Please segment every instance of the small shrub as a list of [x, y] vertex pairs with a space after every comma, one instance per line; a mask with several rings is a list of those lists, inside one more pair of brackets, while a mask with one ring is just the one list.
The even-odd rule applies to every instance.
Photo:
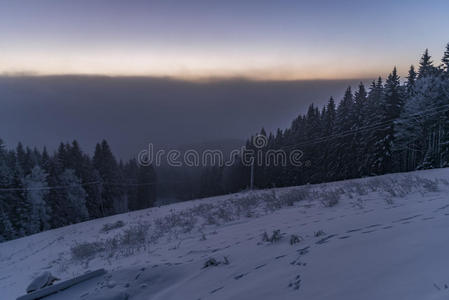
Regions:
[[104, 224], [101, 230], [101, 232], [109, 232], [109, 231], [123, 227], [126, 224], [122, 221], [120, 220], [113, 223], [108, 223]]
[[323, 230], [319, 230], [313, 234], [315, 235], [313, 236], [317, 237], [325, 235], [325, 232]]
[[422, 185], [423, 185], [424, 190], [427, 192], [438, 192], [439, 190], [438, 183], [435, 181], [434, 181], [427, 179], [422, 179], [423, 181]]
[[269, 242], [270, 239], [267, 232], [265, 231], [262, 235], [262, 241], [265, 242]]
[[282, 238], [282, 236], [280, 230], [274, 230], [271, 236], [268, 235], [267, 232], [264, 232], [262, 236], [262, 240], [265, 242], [275, 243], [280, 241]]
[[111, 256], [118, 248], [119, 250], [120, 242], [120, 241], [118, 237], [116, 235], [116, 237], [108, 239], [104, 242], [104, 247], [106, 251], [109, 251]]
[[302, 241], [302, 237], [293, 234], [293, 235], [290, 236], [290, 245], [293, 245], [301, 242]]
[[214, 258], [209, 258], [204, 264], [203, 268], [206, 268], [212, 266], [218, 266], [219, 264], [219, 262]]
[[279, 199], [282, 206], [293, 206], [295, 202], [299, 202], [300, 201], [305, 200], [310, 197], [310, 189], [307, 187], [302, 188], [292, 189], [279, 195]]
[[141, 245], [145, 243], [147, 234], [149, 227], [148, 225], [144, 225], [140, 224], [131, 227], [128, 229], [124, 230], [123, 234], [121, 236], [120, 242], [122, 245], [131, 246], [136, 246]]
[[352, 207], [360, 209], [364, 209], [365, 208], [364, 201], [360, 198], [359, 198], [356, 200], [351, 202]]
[[328, 193], [327, 197], [326, 199], [321, 201], [324, 207], [332, 207], [338, 204], [339, 202], [339, 195], [336, 193]]
[[71, 250], [72, 258], [81, 260], [90, 258], [94, 256], [98, 253], [105, 250], [103, 243], [99, 242], [87, 242], [79, 244], [78, 244], [72, 247]]
[[216, 260], [215, 258], [209, 258], [205, 263], [204, 262], [203, 269], [206, 268], [213, 266], [219, 266], [220, 264], [227, 265], [229, 264], [229, 261], [227, 257], [225, 255], [223, 258], [223, 261]]
[[386, 197], [385, 200], [386, 204], [391, 205], [395, 204], [394, 203], [393, 199], [391, 198], [393, 197]]

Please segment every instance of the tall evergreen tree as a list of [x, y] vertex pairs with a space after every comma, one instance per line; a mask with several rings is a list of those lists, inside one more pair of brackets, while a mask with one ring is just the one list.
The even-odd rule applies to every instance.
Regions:
[[449, 43], [447, 43], [445, 51], [443, 55], [442, 61], [442, 65], [443, 71], [447, 74], [445, 75], [449, 75]]
[[59, 177], [59, 181], [63, 187], [67, 187], [63, 189], [64, 195], [60, 200], [63, 204], [64, 210], [64, 216], [66, 223], [71, 224], [81, 222], [87, 220], [89, 216], [88, 211], [86, 205], [86, 201], [87, 195], [85, 190], [82, 185], [81, 180], [77, 176], [74, 170], [70, 169], [65, 169]]
[[[0, 242], [6, 240], [16, 237], [16, 231], [13, 227], [11, 217], [13, 213], [14, 206], [17, 205], [17, 199], [15, 193], [11, 191], [0, 191]], [[9, 157], [2, 140], [0, 138], [0, 189], [7, 189], [13, 187], [14, 182], [13, 173], [10, 167], [10, 163], [8, 161]]]
[[418, 78], [426, 77], [427, 76], [431, 75], [434, 71], [433, 63], [429, 54], [428, 49], [426, 49], [420, 60], [419, 67]]
[[353, 114], [354, 110], [354, 102], [351, 87], [348, 87], [342, 100], [339, 104], [336, 112], [335, 129], [336, 137], [333, 137], [332, 141], [335, 146], [335, 150], [336, 157], [333, 159], [338, 163], [333, 171], [337, 174], [337, 179], [346, 179], [351, 177], [352, 172], [354, 166], [353, 163], [354, 159], [352, 149], [353, 145], [352, 142], [353, 140], [352, 135], [349, 134], [353, 128], [355, 123], [355, 119]]
[[31, 171], [32, 172], [23, 179], [23, 187], [25, 188], [24, 195], [30, 209], [29, 211], [29, 215], [24, 215], [20, 217], [26, 223], [27, 233], [31, 234], [46, 230], [50, 228], [51, 210], [45, 199], [47, 194], [48, 194], [47, 175], [39, 166], [35, 166]]
[[383, 98], [381, 102], [381, 110], [379, 113], [381, 122], [376, 130], [376, 137], [374, 153], [375, 160], [373, 163], [373, 170], [378, 174], [383, 174], [393, 170], [393, 152], [394, 130], [394, 123], [399, 116], [403, 105], [403, 97], [400, 85], [400, 79], [397, 73], [396, 66], [388, 77], [385, 84]]
[[328, 180], [333, 177], [337, 167], [336, 165], [336, 161], [332, 159], [332, 153], [334, 152], [333, 143], [330, 137], [334, 134], [336, 115], [336, 108], [335, 103], [333, 98], [331, 97], [328, 102], [326, 108], [323, 118], [323, 132], [324, 146], [322, 159], [323, 173], [323, 179]]
[[119, 170], [117, 162], [107, 142], [104, 139], [101, 144], [97, 144], [93, 159], [93, 165], [98, 170], [103, 182], [102, 192], [101, 193], [103, 202], [102, 205], [104, 215], [109, 215], [117, 213], [117, 209], [122, 209], [124, 205], [123, 204], [125, 194], [122, 186], [123, 182]]
[[416, 76], [417, 78], [417, 73], [416, 73], [413, 65], [411, 65], [408, 73], [407, 80], [407, 94], [410, 95], [412, 94], [415, 86]]
[[356, 177], [361, 172], [362, 168], [362, 162], [364, 159], [364, 148], [362, 143], [363, 137], [364, 132], [363, 132], [366, 108], [367, 104], [367, 93], [365, 88], [362, 82], [360, 82], [358, 89], [355, 93], [354, 98], [354, 104], [352, 114], [354, 117], [354, 123], [352, 128], [353, 132], [354, 130], [352, 143], [353, 147], [354, 158], [353, 162], [354, 166], [351, 170], [351, 177]]

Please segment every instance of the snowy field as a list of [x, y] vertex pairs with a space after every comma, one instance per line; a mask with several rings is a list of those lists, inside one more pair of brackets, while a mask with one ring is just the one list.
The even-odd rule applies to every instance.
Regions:
[[0, 244], [0, 299], [14, 299], [23, 293], [33, 278], [46, 270], [62, 279], [67, 279], [98, 268], [105, 268], [109, 273], [52, 296], [47, 299], [315, 299], [367, 300], [372, 299], [449, 299], [449, 169], [439, 169], [306, 186], [242, 193], [181, 203], [104, 218], [45, 232], [24, 238]]

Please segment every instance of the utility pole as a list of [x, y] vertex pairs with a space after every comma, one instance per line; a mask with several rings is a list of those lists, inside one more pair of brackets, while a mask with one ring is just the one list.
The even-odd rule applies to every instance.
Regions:
[[253, 159], [251, 166], [250, 184], [250, 190], [253, 190], [254, 186], [254, 161]]

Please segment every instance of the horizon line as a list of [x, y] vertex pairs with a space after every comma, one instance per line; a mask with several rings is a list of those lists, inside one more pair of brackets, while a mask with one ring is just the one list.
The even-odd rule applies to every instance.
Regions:
[[18, 71], [16, 72], [0, 72], [0, 77], [7, 78], [47, 78], [65, 77], [88, 78], [108, 78], [113, 79], [117, 78], [132, 79], [154, 79], [200, 83], [227, 81], [236, 81], [236, 80], [252, 82], [300, 82], [323, 81], [346, 81], [359, 80], [363, 81], [370, 80], [375, 80], [380, 77], [385, 78], [381, 75], [371, 76], [366, 75], [358, 77], [319, 77], [303, 78], [299, 77], [263, 76], [254, 76], [237, 74], [233, 75], [203, 75], [205, 76], [195, 75], [186, 76], [180, 75], [165, 75], [143, 74], [118, 74], [96, 73], [80, 73], [76, 72], [70, 73], [42, 73], [31, 71]]

